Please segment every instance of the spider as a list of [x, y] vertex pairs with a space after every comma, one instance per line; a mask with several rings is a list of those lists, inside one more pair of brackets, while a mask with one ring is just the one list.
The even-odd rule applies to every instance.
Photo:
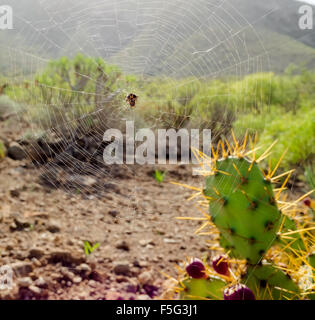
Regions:
[[136, 102], [138, 97], [135, 94], [131, 93], [127, 96], [126, 100], [132, 108], [135, 107]]

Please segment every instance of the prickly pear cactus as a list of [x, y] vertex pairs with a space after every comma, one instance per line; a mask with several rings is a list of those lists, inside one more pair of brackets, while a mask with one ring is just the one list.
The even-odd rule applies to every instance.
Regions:
[[226, 283], [222, 280], [213, 278], [205, 279], [195, 279], [191, 278], [183, 281], [182, 284], [183, 288], [180, 294], [180, 299], [185, 300], [223, 300], [223, 293]]
[[248, 266], [247, 273], [242, 282], [246, 284], [254, 293], [257, 299], [262, 300], [267, 300], [298, 299], [300, 291], [298, 286], [293, 281], [290, 276], [286, 274], [282, 271], [274, 266], [270, 264], [261, 264], [263, 265]]
[[289, 251], [290, 249], [292, 252], [292, 249], [298, 252], [306, 250], [305, 244], [304, 243], [299, 233], [295, 231], [299, 228], [297, 228], [296, 224], [293, 220], [286, 216], [283, 216], [284, 221], [283, 222], [283, 226], [282, 231], [283, 233], [287, 232], [291, 233], [289, 237], [287, 238], [282, 237], [284, 238], [279, 239], [281, 244], [285, 247], [287, 247], [289, 243]]
[[281, 213], [278, 209], [274, 197], [272, 187], [269, 181], [265, 179], [257, 164], [251, 162], [245, 158], [239, 158], [231, 156], [217, 161], [215, 174], [206, 178], [206, 186], [204, 190], [204, 195], [210, 199], [209, 210], [213, 223], [217, 226], [220, 231], [222, 239], [221, 243], [226, 250], [231, 252], [230, 255], [237, 258], [246, 259], [251, 264], [255, 264], [259, 262], [264, 254], [274, 242], [281, 222]]
[[[269, 166], [265, 171], [260, 168], [259, 163], [270, 155], [271, 146], [257, 158], [256, 151], [256, 137], [252, 141], [249, 137], [251, 150], [246, 150], [248, 136], [245, 136], [243, 143], [238, 142], [232, 133], [234, 144], [219, 142], [216, 151], [212, 150], [211, 164], [205, 155], [201, 154], [200, 162], [207, 160], [211, 168], [208, 172], [201, 163], [206, 180], [204, 189], [190, 188], [199, 191], [191, 199], [201, 194], [203, 199], [200, 203], [209, 211], [199, 220], [206, 221], [196, 232], [201, 234], [201, 230], [209, 228], [207, 232], [202, 231], [203, 235], [212, 235], [209, 242], [211, 250], [225, 251], [224, 258], [229, 255], [230, 259], [225, 260], [224, 273], [218, 266], [218, 261], [223, 262], [222, 258], [214, 259], [211, 266], [202, 266], [207, 278], [194, 279], [194, 274], [188, 272], [189, 268], [184, 272], [185, 280], [179, 281], [180, 287], [180, 298], [184, 299], [200, 297], [204, 299], [222, 299], [222, 288], [224, 299], [314, 299], [314, 292], [315, 272], [315, 256], [310, 253], [314, 243], [314, 228], [313, 218], [300, 210], [297, 204], [310, 195], [311, 191], [294, 202], [288, 202], [282, 194], [293, 170], [274, 176], [282, 159], [273, 169]], [[306, 286], [301, 284], [306, 271], [311, 271], [306, 276]], [[222, 279], [211, 283], [209, 276]], [[279, 187], [273, 190], [273, 183], [278, 183]], [[310, 203], [304, 201], [304, 205], [309, 207]], [[179, 219], [189, 219], [189, 217], [179, 217]], [[193, 220], [199, 219], [192, 216]]]

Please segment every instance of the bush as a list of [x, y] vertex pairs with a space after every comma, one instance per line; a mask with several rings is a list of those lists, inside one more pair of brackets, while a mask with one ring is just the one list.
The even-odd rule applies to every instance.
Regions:
[[315, 157], [315, 146], [314, 142], [315, 130], [315, 109], [309, 106], [302, 107], [296, 114], [292, 111], [286, 113], [273, 107], [271, 112], [262, 114], [260, 116], [250, 115], [244, 116], [234, 123], [235, 130], [240, 136], [248, 127], [251, 128], [251, 133], [258, 132], [259, 134], [259, 144], [267, 146], [272, 144], [276, 139], [279, 142], [273, 147], [272, 156], [272, 163], [274, 166], [285, 150], [289, 149], [281, 164], [281, 166], [287, 169], [295, 166], [304, 166], [313, 161]]
[[2, 95], [1, 97], [0, 95], [0, 117], [2, 117], [6, 115], [7, 114], [17, 112], [19, 108], [18, 109], [18, 104], [12, 100], [7, 96], [6, 95]]
[[44, 71], [35, 76], [35, 81], [23, 85], [19, 84], [11, 88], [9, 92], [11, 97], [15, 97], [19, 101], [24, 101], [28, 106], [24, 111], [24, 118], [28, 121], [36, 125], [41, 129], [47, 130], [53, 128], [65, 135], [67, 131], [76, 129], [84, 131], [88, 130], [95, 124], [104, 127], [115, 126], [121, 118], [121, 111], [119, 107], [124, 100], [124, 94], [121, 89], [129, 86], [135, 81], [133, 76], [129, 76], [123, 77], [119, 68], [105, 63], [101, 58], [88, 57], [78, 53], [72, 60], [64, 56], [58, 60], [50, 62], [47, 66]]

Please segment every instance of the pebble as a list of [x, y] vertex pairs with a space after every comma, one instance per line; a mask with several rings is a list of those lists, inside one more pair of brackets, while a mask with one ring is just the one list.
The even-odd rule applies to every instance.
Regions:
[[20, 191], [17, 189], [14, 189], [10, 190], [10, 193], [11, 197], [18, 198], [20, 195]]
[[97, 282], [94, 280], [89, 280], [88, 283], [90, 287], [95, 288], [97, 287]]
[[30, 285], [29, 288], [29, 290], [38, 295], [41, 293], [41, 289], [38, 287], [34, 285]]
[[47, 226], [47, 230], [52, 233], [56, 233], [61, 231], [60, 223], [56, 221], [50, 221], [48, 225]]
[[153, 274], [153, 272], [151, 271], [145, 271], [141, 273], [138, 277], [138, 279], [139, 283], [144, 285], [145, 284], [152, 284], [154, 279]]
[[148, 262], [143, 260], [142, 260], [140, 261], [139, 262], [139, 267], [144, 268], [149, 266]]
[[8, 151], [8, 155], [11, 159], [16, 160], [22, 160], [26, 158], [26, 154], [22, 147], [16, 142], [12, 142], [9, 146]]
[[10, 230], [13, 231], [18, 230], [16, 231], [21, 231], [25, 229], [30, 227], [31, 225], [27, 220], [21, 217], [16, 217], [15, 216], [14, 221], [10, 226]]
[[117, 264], [114, 268], [114, 270], [115, 274], [120, 275], [128, 275], [130, 273], [130, 269], [129, 264]]
[[45, 287], [47, 284], [46, 280], [44, 278], [40, 277], [36, 280], [35, 280], [34, 284], [39, 287]]
[[31, 260], [36, 267], [41, 267], [42, 265], [42, 263], [36, 258], [32, 258]]
[[29, 262], [18, 262], [11, 264], [11, 266], [17, 276], [24, 277], [26, 276], [33, 271], [33, 268], [31, 263]]
[[24, 277], [19, 279], [18, 278], [18, 282], [19, 286], [24, 287], [28, 287], [32, 285], [32, 283], [33, 283], [31, 278], [29, 277]]
[[165, 238], [163, 239], [164, 243], [170, 244], [174, 244], [178, 243], [178, 241], [174, 239]]
[[115, 218], [116, 217], [118, 216], [119, 212], [115, 210], [111, 210], [107, 213], [110, 215]]
[[82, 281], [82, 278], [79, 276], [77, 276], [72, 279], [73, 283], [78, 284]]
[[42, 249], [35, 247], [34, 247], [29, 250], [29, 256], [30, 260], [32, 258], [40, 259], [43, 256], [45, 255], [45, 251]]
[[82, 271], [88, 273], [89, 273], [93, 270], [91, 268], [88, 264], [82, 263], [84, 264], [81, 264], [78, 266], [76, 268], [77, 271]]
[[86, 255], [85, 257], [84, 254], [83, 250], [79, 252], [71, 252], [64, 250], [57, 250], [50, 253], [50, 260], [55, 263], [59, 262], [66, 263], [70, 263], [79, 264], [83, 263], [86, 259]]
[[128, 251], [130, 250], [129, 244], [125, 241], [121, 241], [123, 242], [119, 242], [116, 246], [116, 248], [121, 250]]
[[148, 239], [148, 240], [143, 239], [139, 241], [139, 244], [144, 247], [148, 245], [150, 245], [154, 246], [155, 244], [153, 240], [152, 239]]

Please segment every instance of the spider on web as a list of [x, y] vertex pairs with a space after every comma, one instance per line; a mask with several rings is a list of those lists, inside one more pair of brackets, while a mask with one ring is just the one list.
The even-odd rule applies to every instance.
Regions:
[[129, 104], [131, 108], [135, 108], [137, 99], [138, 98], [135, 94], [131, 93], [126, 97], [126, 100]]

